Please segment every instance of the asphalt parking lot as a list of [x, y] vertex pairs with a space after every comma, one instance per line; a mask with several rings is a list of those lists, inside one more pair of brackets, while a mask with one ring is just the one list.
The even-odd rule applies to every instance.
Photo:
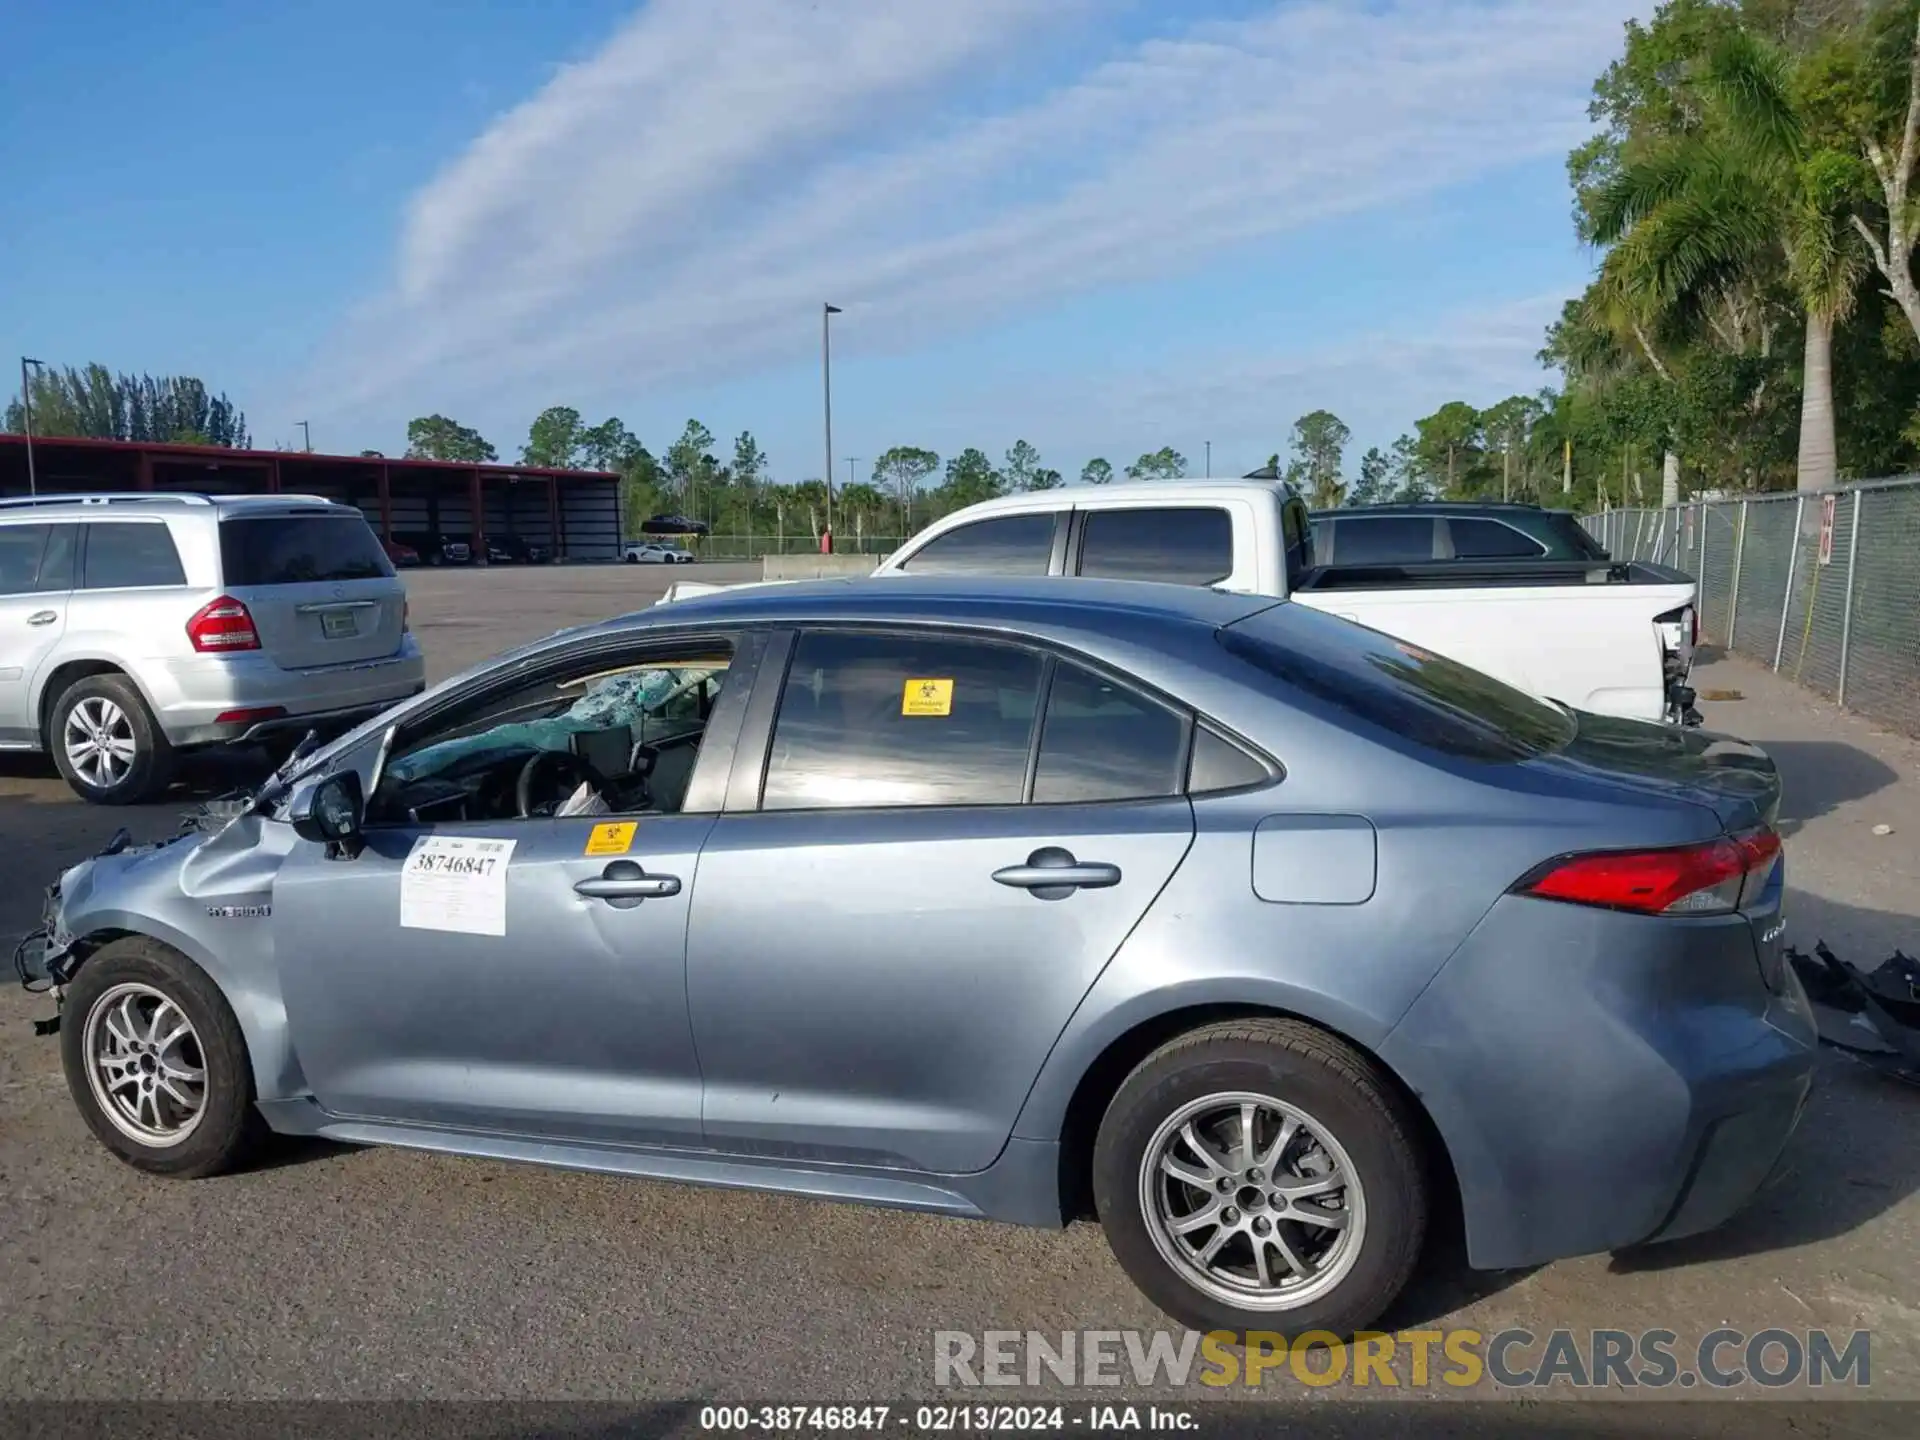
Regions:
[[[388, 1151], [291, 1144], [254, 1172], [196, 1184], [146, 1180], [114, 1160], [89, 1136], [66, 1094], [55, 1042], [33, 1037], [28, 1021], [50, 1007], [10, 987], [0, 994], [0, 1398], [381, 1397], [895, 1399], [932, 1393], [934, 1331], [1171, 1328], [1122, 1275], [1092, 1225], [1064, 1234]], [[1874, 1395], [1920, 1397], [1920, 1095], [1831, 1058], [1781, 1176], [1738, 1220], [1715, 1234], [1633, 1256], [1585, 1258], [1526, 1273], [1467, 1274], [1446, 1246], [1393, 1318], [1400, 1327], [1671, 1329], [1689, 1340], [1717, 1328], [1871, 1330]], [[1920, 953], [1920, 745], [1878, 733], [1743, 662], [1718, 658], [1699, 673], [1706, 704], [1709, 724], [1765, 744], [1787, 777], [1789, 940], [1877, 963], [1896, 946]], [[413, 621], [435, 678], [553, 629], [650, 604], [668, 578], [746, 579], [744, 566], [410, 572]], [[171, 832], [188, 798], [245, 778], [244, 765], [199, 766], [169, 803], [123, 812], [78, 804], [44, 763], [0, 760], [0, 936], [9, 942], [37, 917], [41, 887], [125, 823], [143, 840]]]

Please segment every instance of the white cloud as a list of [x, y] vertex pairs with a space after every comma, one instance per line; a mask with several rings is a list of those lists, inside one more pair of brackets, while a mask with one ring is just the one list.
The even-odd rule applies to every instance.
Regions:
[[315, 408], [365, 412], [394, 394], [530, 408], [518, 397], [581, 394], [733, 377], [806, 354], [823, 298], [853, 311], [842, 344], [900, 352], [1071, 293], [1194, 270], [1225, 248], [1397, 201], [1567, 149], [1585, 132], [1584, 88], [1615, 46], [1633, 0], [1386, 0], [1380, 4], [1294, 3], [1119, 48], [1087, 25], [1069, 64], [1061, 30], [1092, 12], [1051, 0], [655, 0], [600, 50], [500, 119], [411, 202], [392, 286], [337, 336], [315, 377]]

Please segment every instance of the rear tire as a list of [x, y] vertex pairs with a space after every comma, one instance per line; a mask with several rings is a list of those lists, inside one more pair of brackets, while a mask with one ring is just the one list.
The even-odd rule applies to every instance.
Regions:
[[82, 800], [101, 805], [131, 805], [158, 798], [172, 782], [176, 754], [135, 685], [123, 674], [108, 673], [82, 677], [59, 696], [50, 713], [45, 740], [59, 773]]
[[1208, 1025], [1169, 1042], [1136, 1067], [1110, 1103], [1096, 1139], [1092, 1178], [1096, 1206], [1116, 1259], [1145, 1294], [1174, 1318], [1199, 1330], [1266, 1330], [1294, 1337], [1315, 1329], [1348, 1336], [1377, 1322], [1411, 1278], [1426, 1235], [1428, 1198], [1416, 1128], [1404, 1102], [1370, 1060], [1333, 1036], [1301, 1021], [1255, 1019]]
[[67, 992], [60, 1034], [63, 1064], [71, 1095], [93, 1133], [117, 1158], [146, 1173], [177, 1178], [203, 1178], [236, 1168], [259, 1148], [269, 1130], [254, 1103], [254, 1084], [244, 1038], [229, 1005], [209, 976], [175, 950], [145, 936], [115, 940], [86, 961]]

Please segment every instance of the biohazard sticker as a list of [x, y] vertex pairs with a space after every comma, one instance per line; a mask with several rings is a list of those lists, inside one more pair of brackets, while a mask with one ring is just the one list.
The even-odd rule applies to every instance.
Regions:
[[599, 823], [593, 826], [587, 839], [583, 853], [587, 856], [609, 856], [624, 855], [629, 852], [637, 830], [637, 822], [633, 821]]
[[903, 683], [902, 716], [947, 716], [951, 713], [954, 682], [952, 678], [910, 678]]

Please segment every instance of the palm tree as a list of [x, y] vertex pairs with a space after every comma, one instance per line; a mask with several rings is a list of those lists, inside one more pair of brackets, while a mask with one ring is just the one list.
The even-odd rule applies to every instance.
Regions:
[[1792, 62], [1785, 50], [1744, 31], [1733, 32], [1711, 51], [1694, 76], [1700, 111], [1699, 125], [1630, 153], [1616, 175], [1598, 191], [1588, 213], [1591, 238], [1613, 248], [1606, 263], [1630, 301], [1668, 316], [1696, 322], [1742, 285], [1782, 280], [1805, 316], [1804, 371], [1798, 465], [1798, 488], [1812, 491], [1833, 485], [1837, 468], [1832, 382], [1832, 346], [1835, 327], [1850, 315], [1863, 271], [1862, 255], [1846, 228], [1840, 157], [1814, 149], [1794, 103]]

